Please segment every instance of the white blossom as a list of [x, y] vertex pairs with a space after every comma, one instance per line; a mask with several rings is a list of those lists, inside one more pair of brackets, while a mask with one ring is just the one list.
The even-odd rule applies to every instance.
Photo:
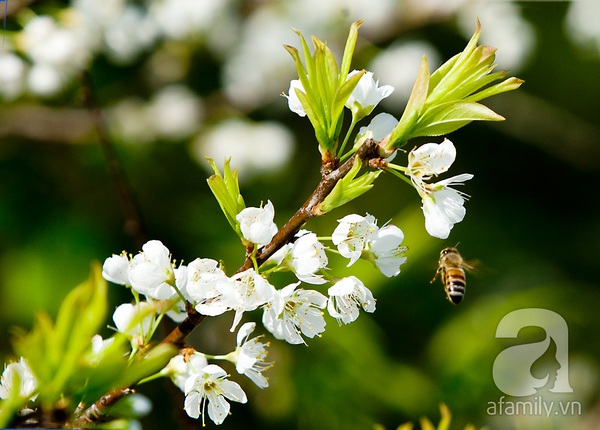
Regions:
[[297, 235], [301, 235], [293, 244], [291, 252], [292, 260], [292, 267], [294, 272], [299, 280], [308, 283], [316, 285], [325, 283], [326, 281], [321, 275], [317, 275], [316, 272], [327, 267], [328, 261], [323, 244], [319, 242], [316, 234], [302, 230]]
[[114, 254], [105, 260], [102, 271], [102, 275], [107, 281], [121, 285], [128, 285], [129, 283], [128, 270], [130, 262], [127, 254], [124, 252], [119, 255]]
[[191, 300], [195, 303], [196, 310], [204, 315], [214, 316], [219, 315], [231, 309], [233, 301], [234, 284], [219, 267], [219, 262], [209, 259], [196, 259], [187, 265], [187, 277], [188, 279], [186, 291]]
[[[380, 142], [391, 133], [394, 127], [398, 124], [398, 120], [393, 115], [386, 113], [380, 113], [374, 117], [368, 125], [360, 128], [355, 140], [354, 149], [356, 150], [362, 146], [366, 140], [366, 139], [371, 138], [376, 142]], [[395, 157], [398, 151], [394, 151], [391, 155], [385, 158], [385, 162], [391, 162]]]
[[408, 247], [400, 245], [404, 239], [404, 235], [401, 229], [394, 225], [386, 225], [377, 231], [370, 243], [370, 250], [374, 258], [374, 262], [383, 274], [388, 277], [397, 276], [400, 272], [400, 267], [407, 259], [404, 253]]
[[456, 149], [450, 140], [446, 139], [439, 144], [433, 143], [427, 143], [411, 151], [408, 156], [408, 165], [406, 171], [417, 188], [425, 188], [424, 181], [431, 179], [432, 176], [436, 176], [447, 171], [455, 160], [456, 156]]
[[[390, 95], [394, 90], [393, 86], [387, 85], [379, 87], [379, 82], [373, 78], [373, 72], [367, 71], [361, 78], [345, 104], [345, 106], [351, 110], [355, 120], [369, 115], [373, 110], [382, 100]], [[354, 70], [348, 74], [348, 78], [361, 71]]]
[[294, 344], [305, 343], [302, 335], [312, 338], [324, 331], [326, 323], [321, 310], [327, 305], [327, 298], [319, 292], [312, 290], [296, 289], [300, 282], [286, 286], [280, 290], [275, 291], [273, 299], [265, 305], [262, 321], [265, 327], [278, 339], [285, 340], [289, 343]]
[[230, 412], [230, 404], [226, 399], [242, 403], [247, 403], [247, 396], [238, 384], [227, 379], [227, 373], [217, 365], [209, 364], [199, 373], [191, 375], [186, 381], [184, 385], [186, 398], [185, 399], [185, 409], [187, 414], [191, 417], [197, 419], [203, 412], [203, 426], [204, 424], [204, 415], [208, 403], [208, 416], [217, 424], [221, 424]]
[[57, 94], [64, 86], [67, 80], [67, 75], [57, 67], [51, 64], [37, 63], [30, 67], [26, 78], [28, 90], [35, 95], [43, 97], [51, 97]]
[[278, 122], [270, 121], [253, 122], [247, 119], [233, 118], [221, 122], [200, 135], [194, 143], [193, 152], [195, 157], [203, 166], [210, 168], [205, 157], [212, 158], [218, 162], [227, 158], [231, 159], [231, 168], [237, 168], [240, 184], [253, 177], [268, 175], [281, 170], [290, 160], [294, 152], [294, 137], [289, 128]]
[[147, 111], [148, 119], [158, 136], [172, 140], [183, 139], [193, 134], [198, 128], [201, 123], [203, 112], [203, 107], [200, 100], [187, 86], [181, 85], [169, 85], [158, 91], [153, 97], [147, 107]]
[[127, 303], [119, 305], [113, 314], [113, 320], [118, 331], [125, 334], [129, 338], [134, 349], [145, 345], [151, 336], [155, 328], [155, 320], [156, 314], [154, 306], [147, 302], [142, 302], [135, 304]]
[[252, 268], [231, 277], [233, 284], [233, 290], [231, 298], [231, 308], [235, 311], [235, 315], [231, 330], [233, 332], [241, 320], [243, 312], [252, 311], [271, 300], [275, 292], [275, 288], [270, 284], [259, 274]]
[[111, 346], [114, 342], [115, 338], [111, 337], [107, 339], [103, 339], [101, 335], [97, 334], [92, 337], [91, 342], [91, 353], [89, 359], [90, 363], [96, 364], [100, 362], [104, 354], [105, 350]]
[[30, 400], [35, 400], [38, 382], [25, 359], [21, 357], [18, 362], [9, 363], [5, 367], [0, 379], [0, 399], [6, 399], [13, 396], [16, 396]]
[[355, 214], [350, 214], [339, 220], [337, 226], [332, 235], [332, 241], [337, 246], [338, 250], [343, 257], [350, 259], [348, 266], [354, 264], [360, 257], [372, 236], [376, 233], [378, 229], [375, 218], [369, 214], [365, 217]]
[[445, 139], [441, 144], [430, 143], [425, 144], [409, 153], [408, 164], [406, 171], [422, 199], [422, 207], [425, 217], [425, 226], [428, 233], [433, 236], [445, 240], [449, 235], [450, 231], [455, 224], [463, 220], [466, 213], [464, 202], [467, 195], [451, 188], [450, 185], [462, 185], [463, 182], [472, 178], [472, 174], [462, 174], [432, 184], [425, 181], [449, 170], [456, 157], [456, 149], [451, 141]]
[[357, 142], [364, 142], [364, 139], [371, 138], [378, 142], [384, 139], [393, 129], [398, 124], [398, 120], [391, 114], [382, 112], [372, 118], [371, 122], [366, 126], [361, 127], [357, 135]]
[[357, 320], [359, 313], [359, 307], [361, 307], [367, 312], [371, 313], [375, 311], [375, 300], [370, 290], [363, 285], [362, 281], [354, 276], [350, 276], [340, 280], [328, 289], [329, 298], [327, 308], [330, 315], [335, 318], [341, 323], [347, 324]]
[[160, 373], [164, 375], [169, 376], [175, 385], [183, 392], [185, 392], [185, 383], [188, 378], [193, 375], [199, 374], [208, 364], [206, 357], [198, 352], [195, 352], [191, 354], [179, 354], [172, 358], [167, 365]]
[[427, 231], [431, 236], [443, 239], [447, 239], [453, 226], [464, 219], [466, 212], [464, 204], [467, 195], [450, 187], [450, 185], [461, 185], [465, 181], [470, 179], [474, 176], [470, 174], [462, 174], [433, 184], [428, 184], [428, 192], [421, 194], [423, 206], [422, 207], [425, 217], [425, 226]]
[[173, 287], [175, 280], [175, 275], [173, 266], [171, 262], [169, 250], [159, 240], [151, 240], [142, 246], [142, 252], [132, 258], [128, 270], [129, 282], [134, 290], [151, 298], [161, 300], [170, 298], [176, 293]]
[[237, 347], [235, 351], [224, 357], [235, 364], [237, 372], [245, 375], [253, 381], [258, 387], [263, 388], [269, 387], [268, 380], [262, 373], [272, 367], [274, 363], [265, 362], [267, 355], [267, 348], [269, 344], [258, 341], [262, 336], [255, 337], [249, 340], [249, 337], [256, 327], [256, 323], [249, 322], [242, 325], [239, 330], [237, 336]]
[[240, 228], [243, 236], [246, 240], [260, 246], [268, 244], [277, 232], [277, 225], [273, 222], [274, 216], [274, 206], [269, 200], [264, 207], [257, 208], [255, 207], [248, 207], [243, 210], [235, 217], [240, 224]]
[[306, 113], [304, 108], [297, 95], [296, 90], [303, 92], [305, 91], [301, 82], [298, 78], [290, 82], [290, 87], [288, 93], [288, 95], [284, 94], [288, 101], [288, 106], [291, 111], [297, 114], [301, 117], [305, 117]]
[[24, 82], [24, 77], [26, 73], [26, 67], [25, 63], [21, 58], [14, 54], [9, 52], [0, 52], [0, 69], [3, 73], [0, 73], [0, 97], [1, 97], [7, 100], [12, 100], [17, 98], [22, 94]]

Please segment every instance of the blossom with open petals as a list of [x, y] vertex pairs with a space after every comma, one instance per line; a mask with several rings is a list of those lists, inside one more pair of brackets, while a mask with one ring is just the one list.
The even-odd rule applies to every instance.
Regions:
[[285, 340], [289, 343], [294, 344], [305, 343], [302, 334], [310, 338], [323, 332], [326, 324], [321, 310], [327, 305], [327, 297], [316, 291], [310, 290], [296, 289], [300, 282], [286, 286], [280, 290], [275, 291], [273, 299], [265, 305], [262, 321], [265, 327], [278, 339]]
[[300, 236], [294, 243], [291, 250], [291, 254], [292, 260], [291, 264], [294, 272], [299, 280], [308, 283], [316, 285], [325, 283], [326, 281], [322, 276], [315, 273], [320, 270], [327, 267], [328, 261], [324, 246], [318, 239], [316, 234], [303, 230], [296, 234]]
[[425, 224], [427, 232], [434, 237], [445, 239], [449, 236], [450, 231], [455, 224], [463, 220], [466, 213], [464, 202], [467, 195], [449, 187], [453, 185], [462, 185], [463, 182], [472, 178], [472, 174], [462, 174], [434, 183], [427, 183], [431, 178], [447, 171], [456, 158], [456, 150], [451, 140], [445, 139], [441, 144], [430, 143], [425, 144], [409, 153], [406, 173], [410, 178], [422, 199], [422, 207], [425, 217]]
[[330, 315], [335, 318], [341, 323], [347, 324], [357, 320], [359, 313], [359, 307], [361, 307], [367, 312], [371, 313], [375, 311], [375, 301], [371, 292], [359, 279], [354, 276], [350, 276], [340, 280], [328, 289], [329, 298], [327, 308]]
[[[379, 86], [379, 82], [373, 78], [373, 72], [367, 71], [361, 78], [344, 105], [351, 110], [355, 120], [358, 120], [370, 114], [373, 110], [382, 100], [390, 95], [394, 91], [394, 87], [387, 85]], [[348, 74], [348, 77], [361, 72], [357, 70], [354, 70]]]
[[213, 364], [209, 364], [198, 373], [190, 376], [186, 381], [184, 385], [186, 396], [184, 406], [186, 413], [191, 417], [197, 419], [202, 411], [204, 424], [204, 416], [207, 406], [209, 417], [217, 424], [221, 424], [229, 414], [230, 408], [230, 404], [226, 399], [246, 404], [247, 400], [246, 394], [238, 384], [227, 379], [227, 373], [220, 367]]
[[423, 204], [422, 208], [425, 216], [425, 226], [427, 231], [431, 236], [443, 239], [448, 237], [453, 226], [464, 219], [466, 212], [464, 205], [467, 195], [450, 187], [450, 185], [461, 185], [465, 181], [470, 179], [474, 176], [470, 174], [461, 174], [439, 182], [428, 185], [428, 192], [421, 194]]
[[274, 206], [269, 200], [266, 205], [260, 208], [250, 207], [244, 209], [235, 217], [240, 224], [240, 227], [243, 237], [247, 240], [259, 246], [265, 245], [269, 243], [277, 231], [277, 225], [273, 222], [274, 216]]
[[373, 260], [376, 265], [385, 276], [390, 277], [397, 276], [400, 272], [400, 266], [407, 261], [405, 254], [407, 247], [401, 245], [404, 239], [404, 234], [401, 229], [394, 225], [389, 224], [379, 229], [373, 237], [370, 244], [370, 250], [373, 256]]
[[208, 364], [206, 357], [202, 354], [194, 351], [191, 353], [179, 354], [172, 358], [167, 365], [161, 372], [161, 374], [170, 377], [174, 384], [183, 392], [185, 392], [185, 383], [188, 378], [193, 375], [199, 374]]
[[176, 293], [173, 287], [175, 280], [175, 275], [173, 266], [171, 260], [169, 251], [159, 240], [151, 240], [142, 246], [142, 252], [133, 257], [129, 265], [128, 271], [129, 283], [134, 290], [151, 298], [161, 300], [170, 298]]
[[230, 277], [233, 283], [233, 287], [231, 299], [231, 309], [235, 310], [235, 317], [230, 331], [233, 332], [241, 320], [242, 313], [252, 311], [271, 300], [275, 292], [275, 288], [263, 277], [253, 269], [249, 269]]
[[262, 373], [272, 367], [273, 363], [264, 361], [266, 360], [268, 343], [264, 343], [259, 341], [262, 335], [251, 339], [249, 337], [256, 327], [256, 323], [249, 322], [242, 325], [239, 330], [237, 336], [237, 346], [235, 351], [224, 357], [235, 364], [237, 372], [245, 375], [253, 381], [258, 387], [263, 388], [269, 387], [268, 380]]
[[332, 241], [337, 246], [338, 250], [343, 257], [350, 259], [348, 266], [354, 264], [360, 257], [363, 251], [368, 245], [370, 238], [377, 232], [378, 228], [374, 217], [368, 214], [364, 217], [356, 214], [350, 214], [339, 220], [339, 223], [332, 235]]
[[408, 156], [407, 174], [414, 180], [427, 180], [431, 178], [447, 171], [456, 159], [456, 149], [453, 143], [449, 139], [445, 139], [440, 144], [432, 143], [425, 144], [411, 151]]
[[214, 316], [219, 315], [231, 309], [233, 302], [233, 293], [234, 285], [232, 280], [228, 278], [220, 267], [217, 261], [210, 259], [195, 259], [187, 265], [187, 285], [186, 290], [197, 311], [204, 315]]

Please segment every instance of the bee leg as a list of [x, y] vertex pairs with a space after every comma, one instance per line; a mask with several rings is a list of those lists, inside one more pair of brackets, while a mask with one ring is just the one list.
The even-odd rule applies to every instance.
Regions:
[[435, 274], [435, 275], [431, 281], [430, 280], [430, 284], [434, 282], [440, 274], [442, 270], [443, 269], [439, 268], [438, 269]]

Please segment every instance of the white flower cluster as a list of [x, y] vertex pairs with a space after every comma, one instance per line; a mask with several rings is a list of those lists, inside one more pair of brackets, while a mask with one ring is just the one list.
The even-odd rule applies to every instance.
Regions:
[[[461, 185], [465, 181], [473, 178], [473, 174], [463, 174], [433, 183], [425, 182], [449, 170], [456, 157], [456, 149], [450, 140], [446, 139], [440, 144], [428, 143], [411, 151], [408, 155], [408, 162], [406, 167], [388, 164], [390, 168], [400, 170], [406, 174], [422, 199], [422, 207], [425, 218], [425, 228], [431, 236], [443, 239], [448, 238], [453, 225], [463, 220], [466, 213], [464, 202], [467, 195], [450, 187], [452, 185]], [[395, 231], [391, 225], [378, 230], [372, 225], [374, 220], [367, 218], [363, 220], [344, 219], [347, 225], [340, 225], [337, 239], [334, 232], [334, 244], [341, 243], [340, 253], [351, 259], [349, 266], [354, 263], [365, 247], [371, 249], [373, 259], [386, 276], [395, 276], [394, 269], [396, 261], [387, 256], [381, 257], [381, 246], [397, 246], [403, 241], [403, 235]], [[354, 119], [359, 119], [370, 114], [380, 102], [391, 94], [394, 88], [388, 85], [379, 86], [379, 82], [374, 79], [372, 72], [366, 72], [362, 77], [346, 103], [346, 107], [351, 109]], [[353, 151], [357, 149], [368, 137], [380, 142], [389, 135], [398, 123], [398, 119], [387, 113], [380, 113], [373, 118], [367, 127], [361, 127], [356, 137]], [[287, 97], [290, 110], [301, 116], [306, 116], [304, 108], [297, 95], [296, 90], [305, 92], [300, 80], [292, 80]], [[355, 236], [350, 243], [344, 243], [339, 237], [345, 229], [356, 229]], [[397, 153], [393, 153], [386, 161], [391, 162]], [[374, 238], [373, 234], [383, 236], [386, 240]], [[351, 76], [358, 71], [351, 71], [347, 77]], [[386, 267], [387, 261], [392, 266]], [[391, 252], [386, 247], [385, 252]]]
[[[349, 324], [357, 319], [361, 308], [370, 313], [375, 312], [375, 300], [370, 290], [355, 276], [336, 278], [329, 273], [327, 251], [335, 251], [323, 245], [315, 233], [301, 230], [291, 243], [284, 246], [260, 267], [248, 269], [229, 276], [215, 259], [197, 258], [186, 265], [174, 263], [168, 249], [158, 240], [147, 241], [140, 253], [132, 257], [124, 253], [106, 258], [103, 267], [103, 277], [109, 281], [130, 287], [136, 301], [118, 306], [113, 315], [116, 329], [130, 337], [133, 352], [147, 345], [161, 317], [166, 314], [178, 323], [185, 318], [188, 305], [204, 316], [216, 316], [232, 311], [234, 315], [231, 331], [236, 330], [245, 312], [262, 309], [262, 324], [274, 337], [292, 344], [306, 344], [305, 338], [319, 336], [325, 329], [324, 309], [341, 324]], [[227, 375], [221, 367], [208, 363], [207, 358], [227, 360], [234, 363], [238, 372], [245, 375], [261, 388], [268, 387], [268, 380], [262, 373], [273, 365], [266, 361], [268, 344], [261, 342], [259, 337], [248, 339], [257, 325], [249, 321], [238, 328], [237, 347], [232, 353], [221, 356], [208, 356], [188, 348], [191, 352], [175, 357], [161, 373], [172, 378], [175, 384], [186, 394], [185, 409], [189, 416], [196, 418], [208, 408], [208, 416], [217, 424], [221, 424], [229, 412], [229, 400], [245, 403], [248, 399], [238, 384], [227, 379]], [[348, 267], [361, 258], [372, 262], [386, 276], [396, 276], [405, 261], [402, 230], [390, 224], [379, 228], [373, 216], [349, 215], [341, 219], [331, 238], [341, 256], [350, 259]], [[244, 208], [237, 217], [244, 240], [258, 248], [270, 243], [277, 231], [274, 206], [269, 200], [264, 206]], [[269, 282], [269, 274], [279, 271], [292, 271], [299, 281], [278, 289]], [[301, 283], [316, 285], [331, 283], [326, 295], [316, 290], [300, 288]], [[103, 347], [99, 338], [96, 350]]]

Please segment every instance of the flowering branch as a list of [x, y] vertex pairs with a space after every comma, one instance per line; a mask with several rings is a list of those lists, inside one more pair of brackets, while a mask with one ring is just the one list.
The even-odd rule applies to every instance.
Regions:
[[[271, 241], [257, 252], [254, 258], [259, 266], [286, 244], [292, 241], [295, 235], [309, 219], [324, 214], [318, 209], [324, 200], [331, 192], [339, 181], [345, 177], [352, 168], [356, 159], [366, 162], [370, 160], [379, 158], [377, 150], [377, 143], [372, 139], [367, 139], [356, 153], [336, 169], [331, 171], [323, 168], [321, 180], [309, 198], [276, 234]], [[185, 347], [185, 340], [193, 330], [205, 320], [207, 316], [199, 313], [193, 308], [188, 311], [188, 315], [172, 332], [168, 334], [162, 342], [175, 345], [180, 348]], [[254, 264], [249, 254], [243, 264], [235, 273], [240, 273], [251, 268]]]
[[[310, 218], [317, 216], [324, 215], [320, 210], [320, 206], [328, 195], [330, 194], [338, 182], [348, 174], [354, 165], [356, 158], [363, 162], [380, 157], [377, 152], [377, 143], [372, 139], [367, 139], [353, 156], [335, 170], [322, 172], [322, 178], [318, 185], [309, 198], [304, 204], [277, 233], [269, 244], [259, 250], [256, 257], [259, 266], [284, 245], [290, 242], [294, 236]], [[245, 270], [251, 267], [252, 263], [248, 257], [239, 271]]]
[[[275, 222], [275, 208], [270, 200], [258, 207], [247, 207], [239, 189], [237, 173], [225, 160], [222, 174], [213, 160], [208, 160], [215, 173], [208, 180], [208, 185], [245, 251], [245, 262], [229, 277], [219, 261], [199, 257], [186, 264], [176, 264], [168, 248], [156, 239], [145, 243], [135, 256], [125, 252], [106, 258], [101, 271], [96, 266], [89, 281], [77, 288], [64, 300], [55, 325], [43, 314], [30, 334], [19, 339], [15, 349], [24, 358], [6, 367], [0, 382], [0, 398], [9, 398], [3, 417], [0, 407], [0, 427], [29, 402], [38, 402], [45, 417], [59, 411], [64, 422], [85, 425], [105, 420], [119, 413], [107, 408], [123, 398], [127, 404], [134, 387], [159, 377], [169, 377], [185, 395], [184, 409], [188, 416], [221, 424], [229, 414], [230, 402], [247, 403], [246, 393], [223, 368], [207, 361], [226, 360], [262, 389], [268, 387], [268, 378], [262, 374], [274, 364], [266, 361], [268, 343], [261, 342], [262, 335], [250, 339], [257, 323], [245, 322], [238, 330], [235, 350], [227, 354], [206, 355], [185, 344], [188, 337], [207, 317], [234, 313], [231, 332], [235, 332], [245, 313], [261, 309], [263, 327], [277, 339], [293, 344], [306, 344], [306, 339], [321, 335], [326, 328], [325, 311], [341, 325], [356, 321], [361, 311], [373, 313], [377, 303], [368, 287], [355, 275], [336, 275], [328, 266], [327, 250], [349, 260], [347, 268], [361, 259], [371, 262], [384, 276], [395, 277], [406, 260], [403, 231], [392, 223], [379, 227], [374, 215], [349, 214], [340, 219], [331, 236], [323, 237], [302, 228], [310, 219], [330, 212], [370, 190], [376, 178], [384, 171], [391, 172], [417, 191], [421, 198], [426, 230], [434, 237], [446, 239], [454, 225], [464, 219], [466, 194], [451, 188], [473, 178], [468, 172], [437, 181], [433, 178], [448, 171], [457, 156], [452, 141], [425, 144], [408, 152], [406, 164], [392, 164], [399, 148], [414, 136], [446, 134], [475, 120], [500, 120], [503, 118], [477, 102], [494, 94], [515, 89], [522, 83], [515, 78], [491, 85], [505, 76], [504, 72], [493, 73], [494, 49], [476, 46], [480, 26], [464, 51], [431, 75], [424, 59], [409, 103], [400, 122], [389, 114], [379, 114], [356, 134], [352, 147], [345, 151], [358, 120], [370, 115], [381, 100], [392, 93], [393, 87], [378, 84], [370, 71], [349, 71], [360, 21], [352, 24], [340, 67], [326, 44], [313, 36], [314, 54], [299, 31], [302, 51], [286, 46], [295, 61], [299, 79], [291, 81], [287, 100], [292, 111], [311, 120], [321, 157], [321, 179], [308, 199], [279, 230]], [[83, 76], [84, 102], [89, 109], [134, 237], [141, 241], [141, 218], [115, 156], [102, 116], [93, 98], [88, 79]], [[134, 299], [117, 307], [112, 316], [117, 333], [106, 340], [97, 335], [107, 311], [107, 281], [128, 287]], [[178, 324], [157, 346], [150, 342], [165, 315]], [[292, 271], [298, 281], [279, 288], [270, 283], [273, 272]], [[351, 126], [342, 138], [345, 107], [352, 113]], [[330, 284], [323, 292], [299, 287], [302, 283], [316, 285]], [[366, 166], [368, 173], [358, 174]], [[329, 247], [320, 241], [332, 241]]]

